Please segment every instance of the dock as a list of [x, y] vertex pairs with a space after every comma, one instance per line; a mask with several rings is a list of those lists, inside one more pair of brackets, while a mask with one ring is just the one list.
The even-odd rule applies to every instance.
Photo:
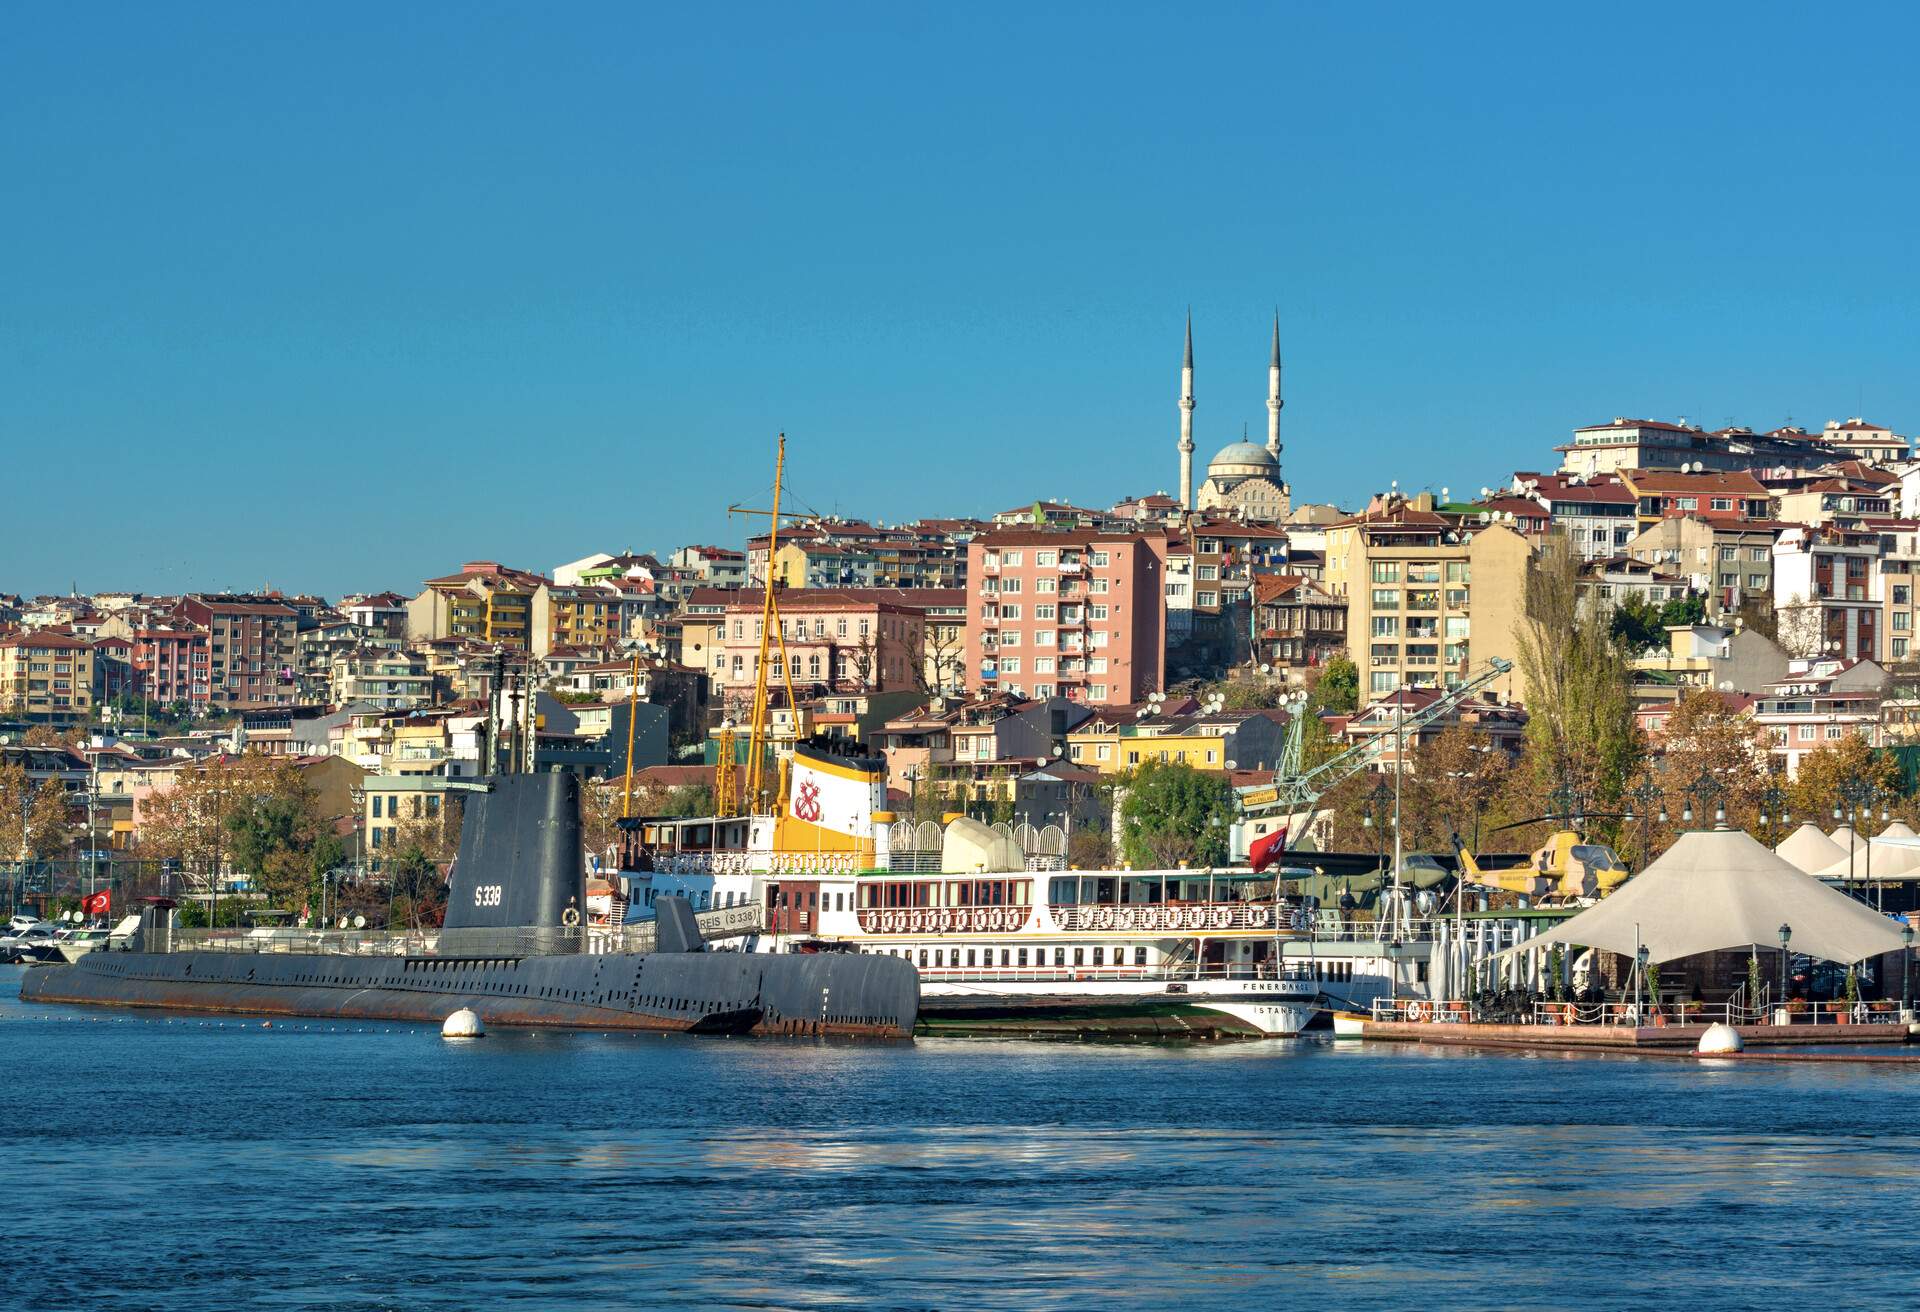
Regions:
[[[1654, 1026], [1557, 1024], [1509, 1024], [1456, 1021], [1367, 1020], [1359, 1022], [1358, 1038], [1375, 1041], [1551, 1050], [1622, 1051], [1646, 1050], [1692, 1052], [1709, 1026], [1702, 1024], [1675, 1024]], [[1886, 1045], [1904, 1045], [1912, 1039], [1907, 1025], [1883, 1023], [1836, 1023], [1815, 1025], [1735, 1025], [1748, 1047], [1781, 1048]]]

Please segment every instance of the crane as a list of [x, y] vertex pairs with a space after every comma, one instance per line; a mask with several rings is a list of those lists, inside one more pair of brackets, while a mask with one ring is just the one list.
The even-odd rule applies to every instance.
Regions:
[[1289, 815], [1312, 808], [1320, 797], [1350, 777], [1374, 765], [1385, 755], [1389, 741], [1399, 741], [1450, 713], [1482, 689], [1513, 669], [1513, 662], [1493, 657], [1475, 674], [1445, 691], [1424, 707], [1400, 718], [1393, 733], [1373, 734], [1311, 769], [1302, 769], [1304, 703], [1297, 704], [1272, 784], [1238, 788], [1237, 798], [1243, 817], [1281, 811]]

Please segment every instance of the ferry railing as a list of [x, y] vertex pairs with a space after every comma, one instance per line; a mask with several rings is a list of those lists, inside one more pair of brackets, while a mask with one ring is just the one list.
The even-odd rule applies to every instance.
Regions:
[[[172, 952], [199, 951], [244, 954], [314, 954], [360, 956], [476, 956], [551, 955], [581, 952], [594, 954], [653, 951], [657, 929], [651, 921], [626, 924], [462, 931], [463, 938], [443, 949], [439, 930], [329, 930], [294, 928], [242, 930], [174, 930]], [[752, 904], [694, 912], [695, 920], [704, 941], [712, 942], [766, 932], [766, 908]]]
[[1182, 983], [1233, 980], [1317, 984], [1313, 979], [1291, 971], [1277, 975], [1250, 965], [1211, 966], [1196, 972], [1193, 968], [1161, 965], [1143, 966], [1082, 965], [1076, 966], [986, 967], [943, 967], [921, 966], [917, 968], [923, 981], [943, 983], [1054, 983], [1124, 981], [1178, 984]]
[[[1833, 1002], [1770, 1006], [1764, 1000], [1752, 1006], [1738, 1000], [1712, 1003], [1642, 1001], [1637, 1007], [1631, 1000], [1594, 1002], [1536, 1001], [1517, 1023], [1544, 1026], [1651, 1028], [1671, 1026], [1701, 1026], [1720, 1023], [1746, 1027], [1783, 1024], [1899, 1024], [1904, 1019], [1896, 1002], [1859, 1003]], [[1372, 1019], [1383, 1022], [1462, 1023], [1476, 1019], [1475, 1004], [1464, 1000], [1376, 999], [1371, 1007]]]

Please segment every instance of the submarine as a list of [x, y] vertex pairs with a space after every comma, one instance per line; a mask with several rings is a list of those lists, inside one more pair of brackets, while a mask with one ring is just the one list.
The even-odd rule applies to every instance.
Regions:
[[451, 871], [445, 924], [436, 936], [370, 936], [333, 951], [307, 946], [322, 935], [279, 930], [177, 947], [171, 902], [148, 904], [131, 950], [91, 952], [71, 964], [38, 967], [25, 973], [20, 998], [29, 1002], [441, 1024], [454, 1011], [472, 1009], [487, 1026], [911, 1039], [919, 1008], [919, 973], [903, 957], [845, 952], [752, 952], [709, 949], [688, 900], [665, 895], [654, 900], [651, 944], [639, 951], [630, 927], [603, 933], [580, 925], [586, 882], [576, 778], [566, 773], [494, 775], [468, 793], [459, 850]]

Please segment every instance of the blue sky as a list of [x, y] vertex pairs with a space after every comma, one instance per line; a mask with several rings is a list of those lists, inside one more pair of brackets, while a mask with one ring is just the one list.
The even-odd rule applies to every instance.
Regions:
[[18, 6], [0, 48], [0, 464], [8, 491], [0, 590], [403, 587], [479, 556], [543, 570], [591, 551], [741, 538], [726, 504], [765, 495], [776, 431], [790, 434], [791, 488], [810, 507], [886, 517], [984, 513], [1045, 495], [1092, 503], [1173, 486], [1181, 318], [1195, 312], [1199, 456], [1263, 424], [1268, 317], [1280, 307], [1287, 351], [1286, 463], [1297, 499], [1354, 501], [1388, 482], [1469, 490], [1544, 461], [1572, 427], [1621, 414], [1767, 425], [1864, 413], [1909, 434], [1920, 428], [1916, 144], [1902, 61], [1920, 30], [1912, 7], [1706, 6], [601, 6], [596, 5]]

